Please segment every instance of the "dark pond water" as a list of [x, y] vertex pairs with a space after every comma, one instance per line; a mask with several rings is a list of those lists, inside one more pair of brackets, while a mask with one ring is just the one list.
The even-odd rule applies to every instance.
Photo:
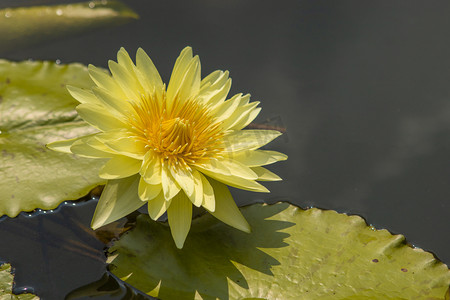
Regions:
[[[229, 69], [233, 80], [232, 93], [250, 92], [253, 100], [261, 101], [262, 112], [256, 122], [287, 128], [286, 134], [269, 147], [289, 155], [289, 160], [271, 167], [285, 181], [267, 184], [272, 193], [267, 195], [233, 191], [236, 200], [242, 205], [257, 199], [272, 202], [287, 200], [303, 207], [314, 206], [362, 216], [377, 228], [386, 228], [395, 233], [403, 233], [411, 244], [432, 252], [445, 263], [450, 264], [450, 158], [450, 1], [302, 1], [220, 0], [172, 1], [125, 1], [141, 15], [139, 20], [119, 27], [104, 29], [0, 54], [4, 58], [15, 60], [59, 60], [63, 63], [78, 62], [106, 67], [107, 59], [115, 59], [116, 52], [122, 46], [132, 53], [140, 46], [148, 52], [167, 82], [175, 59], [184, 46], [191, 45], [202, 60], [203, 75], [217, 69]], [[52, 214], [35, 218], [0, 219], [0, 236], [8, 236], [9, 242], [0, 248], [0, 258], [16, 265], [17, 287], [30, 286], [45, 299], [59, 299], [72, 290], [101, 278], [105, 271], [103, 245], [87, 227], [96, 203], [87, 201], [76, 208], [65, 205]], [[69, 1], [8, 1], [0, 5], [64, 3]], [[106, 299], [121, 299], [132, 294], [127, 287], [120, 286], [120, 294], [102, 296]]]

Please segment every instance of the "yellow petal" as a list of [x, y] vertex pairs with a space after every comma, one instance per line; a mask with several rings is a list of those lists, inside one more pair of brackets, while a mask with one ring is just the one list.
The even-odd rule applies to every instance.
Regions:
[[114, 156], [114, 154], [108, 153], [104, 151], [98, 150], [94, 148], [87, 144], [91, 140], [95, 138], [98, 133], [88, 135], [76, 138], [54, 142], [50, 143], [46, 145], [49, 149], [60, 152], [67, 153], [72, 153], [81, 156], [95, 158], [109, 158]]
[[78, 141], [74, 143], [70, 149], [73, 153], [79, 156], [87, 157], [92, 158], [111, 158], [117, 155], [110, 152], [108, 152], [102, 151], [95, 148], [88, 144], [88, 143], [80, 141]]
[[168, 168], [167, 164], [163, 164], [162, 166], [161, 173], [161, 182], [164, 194], [165, 199], [168, 200], [172, 199], [174, 196], [178, 194], [181, 188], [178, 184], [173, 178]]
[[200, 62], [197, 55], [192, 60], [184, 74], [182, 79], [174, 96], [174, 98], [170, 98], [167, 95], [167, 108], [169, 112], [175, 106], [175, 102], [183, 102], [189, 99], [194, 99], [198, 93], [200, 86], [200, 73], [201, 71]]
[[216, 207], [214, 190], [213, 189], [210, 183], [205, 176], [203, 176], [200, 172], [200, 177], [202, 182], [203, 190], [203, 197], [202, 206], [210, 212], [215, 211]]
[[122, 47], [121, 47], [117, 54], [117, 63], [122, 67], [123, 67], [128, 74], [127, 75], [135, 76], [134, 72], [135, 66], [127, 51]]
[[147, 151], [145, 142], [141, 140], [136, 138], [133, 133], [128, 131], [125, 129], [119, 129], [115, 130], [112, 130], [96, 135], [96, 138], [118, 154], [125, 155], [137, 159], [143, 160], [144, 156]]
[[96, 139], [97, 134], [93, 134], [95, 135], [88, 136], [75, 142], [70, 149], [71, 152], [77, 155], [86, 157], [97, 158], [110, 158], [117, 155], [113, 150], [107, 147]]
[[[231, 125], [228, 129], [233, 130], [240, 130], [247, 126], [248, 125], [257, 117], [261, 110], [261, 109], [262, 108], [259, 107], [255, 108], [251, 108], [248, 113], [245, 112], [241, 114], [240, 112], [236, 110], [235, 115], [240, 115], [240, 117], [235, 123]], [[260, 103], [258, 102], [253, 105], [256, 106]]]
[[182, 192], [173, 198], [171, 205], [167, 208], [168, 220], [173, 238], [177, 247], [177, 248], [181, 249], [183, 246], [186, 238], [190, 229], [192, 218], [192, 203], [185, 194]]
[[233, 176], [222, 175], [222, 174], [212, 172], [203, 169], [202, 172], [203, 173], [208, 176], [226, 184], [240, 189], [252, 191], [257, 192], [263, 192], [267, 193], [270, 192], [269, 190], [257, 182], [253, 180], [249, 180], [244, 178]]
[[202, 170], [207, 170], [207, 171], [229, 176], [235, 176], [250, 180], [254, 180], [259, 177], [248, 167], [239, 162], [233, 160], [228, 158], [222, 158], [220, 159], [211, 159], [205, 162], [195, 164], [195, 168], [196, 167]]
[[189, 99], [197, 95], [200, 88], [201, 76], [201, 66], [200, 61], [198, 56], [195, 56], [191, 62], [187, 70], [182, 83], [179, 88], [179, 95], [181, 99]]
[[152, 61], [142, 48], [138, 48], [136, 56], [136, 64], [137, 68], [143, 76], [143, 78], [139, 80], [145, 80], [145, 83], [141, 82], [143, 86], [147, 85], [150, 91], [148, 92], [153, 93], [154, 90], [158, 91], [162, 91], [163, 87], [163, 83], [161, 79], [160, 75]]
[[214, 173], [218, 173], [224, 175], [231, 175], [229, 168], [226, 167], [222, 162], [217, 159], [212, 158], [206, 161], [201, 161], [197, 163], [194, 164], [194, 167], [198, 169], [204, 171], [202, 170], [208, 171]]
[[105, 146], [106, 145], [118, 153], [131, 157], [142, 160], [146, 152], [147, 152], [145, 147], [146, 145], [142, 140], [138, 140], [134, 137], [126, 137], [124, 138], [118, 139], [114, 141], [105, 142]]
[[110, 76], [109, 72], [105, 71], [104, 69], [98, 68], [92, 65], [89, 65], [88, 68], [89, 74], [91, 78], [95, 83], [96, 85], [106, 91], [108, 91], [112, 94], [119, 98], [124, 98], [124, 95], [125, 96], [120, 88], [117, 84], [115, 80]]
[[50, 143], [49, 143], [45, 146], [50, 149], [58, 152], [67, 153], [71, 154], [72, 153], [70, 149], [73, 144], [77, 141], [83, 138], [85, 138], [85, 136], [81, 137], [79, 137], [65, 140], [57, 141]]
[[217, 105], [211, 113], [217, 116], [216, 122], [222, 122], [227, 119], [231, 117], [235, 112], [240, 102], [235, 99], [230, 99]]
[[213, 96], [209, 97], [206, 102], [206, 104], [211, 106], [213, 108], [222, 103], [226, 98], [231, 88], [231, 79], [228, 79], [222, 87], [216, 91]]
[[214, 180], [215, 179], [209, 179], [210, 183], [214, 190], [215, 197], [216, 207], [215, 211], [210, 211], [211, 214], [223, 222], [229, 225], [245, 232], [250, 233], [251, 230], [249, 225], [241, 213], [232, 197], [232, 196], [228, 189], [224, 184]]
[[142, 177], [141, 177], [139, 185], [138, 193], [141, 200], [144, 201], [148, 201], [153, 199], [160, 194], [160, 193], [162, 189], [161, 184], [152, 185], [147, 183]]
[[[208, 88], [211, 86], [221, 78], [224, 76], [225, 72], [224, 72], [220, 70], [215, 70], [204, 78], [202, 79], [201, 84], [201, 89]], [[226, 73], [226, 80], [228, 77], [228, 70]]]
[[239, 162], [231, 159], [226, 158], [222, 158], [221, 157], [220, 162], [227, 167], [230, 171], [230, 175], [240, 177], [246, 179], [253, 180], [258, 178], [258, 176], [250, 168]]
[[139, 177], [141, 177], [137, 175], [121, 179], [108, 181], [102, 193], [97, 205], [91, 224], [91, 226], [94, 230], [102, 226], [115, 221], [125, 216], [141, 207], [145, 203], [140, 200], [137, 193], [138, 189]]
[[171, 100], [174, 98], [178, 91], [187, 70], [193, 58], [192, 51], [192, 47], [185, 47], [181, 52], [175, 63], [171, 76], [167, 90], [167, 98]]
[[194, 190], [191, 196], [188, 196], [191, 201], [195, 206], [199, 207], [202, 205], [204, 197], [203, 190], [203, 184], [201, 176], [201, 173], [199, 172], [195, 169], [192, 170], [192, 174], [194, 181]]
[[274, 139], [283, 133], [273, 130], [241, 130], [226, 136], [223, 138], [225, 151], [229, 152], [233, 152], [245, 150], [253, 150], [265, 145], [270, 142]]
[[274, 163], [278, 161], [282, 161], [287, 159], [287, 155], [276, 151], [258, 150], [245, 150], [238, 152], [232, 152], [228, 153], [228, 157], [241, 163], [247, 166], [252, 167], [267, 165]]
[[282, 180], [279, 176], [263, 167], [253, 167], [252, 169], [258, 176], [258, 181], [278, 181]]
[[213, 72], [206, 77], [201, 81], [201, 89], [200, 87], [198, 98], [201, 103], [208, 105], [212, 108], [221, 103], [225, 100], [231, 87], [231, 79], [228, 78], [230, 72], [226, 71], [224, 72], [222, 71], [218, 70]]
[[76, 109], [78, 113], [86, 122], [102, 131], [106, 131], [121, 128], [127, 128], [128, 126], [117, 118], [112, 115], [103, 107], [99, 105], [95, 104], [87, 103], [77, 105]]
[[148, 201], [148, 211], [151, 218], [156, 221], [160, 217], [166, 212], [168, 207], [170, 206], [172, 199], [168, 200], [167, 201], [164, 197], [162, 190], [156, 197]]
[[149, 151], [144, 155], [142, 169], [141, 167], [140, 173], [144, 180], [149, 184], [154, 184], [152, 185], [160, 184], [161, 182], [161, 164], [159, 156], [157, 155], [152, 151]]
[[194, 191], [194, 178], [191, 172], [191, 171], [188, 170], [184, 168], [169, 168], [172, 176], [176, 182], [177, 182], [181, 189], [185, 192], [188, 197], [191, 197]]
[[[109, 68], [112, 74], [114, 79], [122, 90], [126, 97], [126, 100], [130, 100], [139, 101], [142, 94], [144, 94], [144, 91], [133, 71], [132, 66], [128, 66], [129, 70], [124, 66], [115, 62], [110, 60], [108, 63]], [[122, 58], [122, 62], [127, 59], [123, 57], [126, 56], [129, 58], [128, 53], [124, 54], [122, 50], [118, 52], [118, 58]]]
[[110, 91], [102, 88], [97, 87], [93, 87], [92, 90], [93, 92], [103, 105], [107, 108], [109, 112], [119, 117], [119, 118], [123, 118], [133, 113], [133, 109], [131, 105], [126, 100], [126, 95], [121, 96], [116, 94], [114, 94]]
[[66, 87], [69, 92], [73, 98], [74, 98], [81, 103], [87, 103], [101, 105], [101, 103], [91, 90], [88, 90], [68, 85]]
[[169, 83], [168, 89], [167, 91], [170, 95], [174, 96], [179, 88], [188, 67], [192, 60], [193, 56], [191, 47], [185, 47], [180, 53], [174, 65]]
[[236, 101], [240, 101], [239, 106], [235, 110], [233, 114], [228, 118], [224, 120], [222, 125], [225, 130], [240, 130], [249, 124], [250, 122], [254, 120], [259, 113], [262, 108], [256, 108], [260, 102], [257, 101], [249, 103], [250, 98], [249, 94], [242, 96], [242, 94], [238, 94], [229, 99], [236, 99]]
[[106, 179], [116, 179], [128, 177], [135, 174], [139, 172], [143, 161], [124, 156], [120, 155], [112, 158], [100, 169], [99, 174], [100, 177]]

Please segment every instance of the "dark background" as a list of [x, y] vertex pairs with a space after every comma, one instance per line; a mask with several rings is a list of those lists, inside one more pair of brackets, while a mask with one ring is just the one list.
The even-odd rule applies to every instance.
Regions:
[[[13, 60], [59, 60], [63, 63], [78, 62], [107, 67], [107, 59], [114, 59], [120, 47], [125, 47], [133, 56], [138, 47], [144, 48], [156, 64], [163, 78], [167, 82], [176, 57], [187, 44], [201, 57], [203, 76], [217, 69], [229, 70], [233, 80], [232, 93], [251, 93], [253, 100], [261, 101], [262, 112], [255, 122], [288, 128], [286, 134], [267, 147], [289, 154], [289, 161], [276, 164], [271, 169], [281, 176], [285, 181], [267, 184], [272, 193], [267, 195], [233, 190], [236, 200], [242, 205], [257, 199], [273, 202], [287, 200], [303, 207], [313, 206], [363, 216], [371, 225], [405, 235], [409, 243], [432, 252], [445, 263], [450, 264], [450, 184], [450, 1], [302, 1], [298, 0], [272, 1], [253, 0], [133, 1], [125, 1], [140, 15], [140, 19], [122, 26], [100, 30], [7, 53], [2, 58]], [[66, 3], [71, 1], [16, 1], [13, 5]], [[9, 0], [2, 3], [1, 8], [12, 4]]]

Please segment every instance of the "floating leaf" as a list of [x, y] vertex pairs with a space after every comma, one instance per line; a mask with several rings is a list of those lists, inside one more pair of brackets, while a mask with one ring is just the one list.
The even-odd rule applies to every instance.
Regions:
[[120, 1], [112, 0], [106, 0], [63, 5], [13, 8], [0, 9], [0, 53], [5, 51], [33, 44], [39, 43], [60, 37], [65, 37], [72, 34], [79, 34], [83, 32], [97, 28], [122, 24], [138, 17], [138, 15]]
[[105, 183], [98, 176], [98, 171], [104, 160], [86, 159], [46, 149], [45, 144], [58, 140], [72, 138], [92, 133], [93, 129], [78, 117], [74, 108], [79, 103], [70, 96], [65, 87], [66, 83], [86, 88], [93, 85], [84, 66], [78, 64], [58, 65], [48, 62], [26, 62], [16, 63], [0, 60], [0, 214], [14, 217], [21, 211], [30, 211], [37, 208], [52, 209], [58, 206], [62, 201], [79, 199], [96, 186]]
[[313, 208], [306, 210], [284, 203], [272, 205], [254, 205], [243, 208], [242, 212], [251, 225], [253, 232], [248, 234], [233, 229], [216, 220], [211, 215], [204, 215], [194, 220], [184, 248], [178, 251], [172, 242], [167, 224], [152, 221], [145, 215], [138, 216], [136, 228], [126, 234], [109, 250], [111, 269], [118, 277], [142, 291], [161, 299], [345, 299], [444, 299], [450, 283], [450, 273], [447, 266], [436, 260], [432, 254], [407, 246], [402, 235], [392, 235], [386, 230], [376, 230], [368, 226], [362, 218]]
[[16, 295], [12, 293], [13, 280], [13, 276], [11, 273], [11, 265], [9, 264], [2, 264], [4, 265], [0, 265], [0, 299], [9, 299], [14, 300], [12, 299], [25, 300], [37, 300], [40, 298], [30, 293], [24, 294]]

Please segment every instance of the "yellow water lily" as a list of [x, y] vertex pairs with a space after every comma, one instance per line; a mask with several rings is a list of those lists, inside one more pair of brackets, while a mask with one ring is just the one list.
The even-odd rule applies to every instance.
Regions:
[[191, 47], [186, 47], [177, 58], [167, 89], [152, 61], [142, 49], [138, 49], [135, 64], [123, 48], [118, 52], [117, 62], [109, 61], [110, 74], [91, 65], [87, 69], [96, 86], [89, 90], [68, 86], [69, 93], [81, 103], [76, 108], [79, 115], [88, 123], [98, 129], [98, 133], [69, 140], [54, 142], [47, 146], [54, 150], [88, 157], [109, 159], [98, 173], [100, 177], [108, 180], [95, 211], [91, 226], [96, 229], [127, 215], [147, 203], [150, 217], [156, 220], [167, 211], [169, 225], [177, 247], [182, 248], [190, 228], [192, 217], [192, 204], [198, 207], [202, 206], [221, 221], [245, 232], [250, 232], [250, 227], [238, 209], [226, 185], [259, 193], [269, 191], [257, 181], [277, 181], [279, 177], [262, 166], [286, 159], [286, 155], [275, 151], [257, 150], [281, 134], [274, 130], [242, 130], [260, 113], [259, 102], [249, 102], [250, 95], [237, 94], [226, 100], [231, 84], [228, 71], [215, 71], [201, 80], [201, 66], [198, 56], [193, 56]]

